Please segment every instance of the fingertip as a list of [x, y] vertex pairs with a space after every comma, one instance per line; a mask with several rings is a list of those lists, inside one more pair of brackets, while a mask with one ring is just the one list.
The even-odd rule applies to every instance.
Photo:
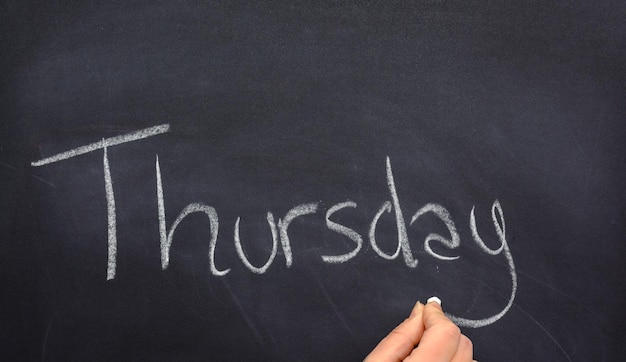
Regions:
[[[418, 347], [412, 354], [413, 360], [418, 361], [451, 361], [458, 348], [462, 333], [459, 328], [448, 318], [445, 315], [439, 304], [435, 301], [431, 301], [425, 305], [423, 313], [424, 331]], [[469, 354], [467, 359], [462, 359], [467, 361], [471, 360], [471, 354]]]
[[442, 303], [441, 299], [435, 296], [428, 298], [426, 305], [424, 306], [429, 308], [427, 309], [429, 309], [433, 308], [442, 312], [443, 313]]
[[442, 303], [441, 299], [435, 296], [431, 296], [427, 301], [427, 305], [429, 303], [437, 303], [440, 307], [442, 304]]
[[431, 297], [428, 301], [424, 308], [422, 315], [426, 329], [427, 329], [435, 324], [443, 322], [452, 324], [452, 325], [456, 326], [445, 314], [442, 308], [440, 303], [440, 299], [436, 297]]
[[414, 307], [409, 317], [403, 321], [386, 336], [374, 349], [366, 358], [366, 361], [402, 361], [411, 353], [422, 337], [424, 330], [423, 312], [424, 306], [421, 302], [417, 302]]
[[409, 318], [411, 318], [419, 315], [422, 313], [424, 306], [421, 302], [418, 301], [414, 306], [414, 307], [411, 312]]

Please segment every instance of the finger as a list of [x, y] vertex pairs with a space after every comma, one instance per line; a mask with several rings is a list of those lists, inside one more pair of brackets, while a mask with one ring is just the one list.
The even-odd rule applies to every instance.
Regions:
[[460, 338], [458, 347], [456, 353], [450, 362], [469, 362], [473, 361], [473, 345], [470, 339], [466, 335], [461, 335]]
[[424, 307], [419, 301], [414, 307], [410, 316], [401, 323], [383, 339], [369, 355], [365, 359], [366, 362], [394, 362], [401, 361], [407, 357], [413, 350], [420, 340], [424, 331], [423, 315], [422, 315]]
[[432, 301], [425, 305], [423, 310], [424, 332], [418, 347], [412, 352], [407, 360], [412, 361], [416, 361], [449, 362], [455, 355], [457, 351], [461, 337], [460, 329], [449, 319], [445, 315], [439, 303]]

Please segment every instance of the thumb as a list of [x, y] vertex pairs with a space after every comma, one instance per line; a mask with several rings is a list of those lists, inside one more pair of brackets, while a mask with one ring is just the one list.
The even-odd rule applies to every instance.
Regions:
[[424, 305], [419, 302], [415, 305], [409, 317], [400, 324], [383, 339], [370, 354], [366, 357], [364, 362], [374, 361], [379, 362], [395, 362], [404, 360], [413, 350], [420, 340], [424, 331], [423, 315]]
[[450, 361], [456, 354], [461, 338], [461, 334], [460, 330], [450, 319], [445, 316], [438, 298], [430, 298], [423, 311], [424, 332], [418, 348], [412, 353], [411, 358], [420, 361]]

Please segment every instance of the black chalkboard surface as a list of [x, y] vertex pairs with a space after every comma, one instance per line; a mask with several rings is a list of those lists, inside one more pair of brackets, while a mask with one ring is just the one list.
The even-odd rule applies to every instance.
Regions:
[[611, 2], [481, 2], [477, 1], [363, 2], [146, 2], [9, 2], [2, 5], [2, 119], [0, 151], [1, 202], [2, 360], [72, 361], [122, 360], [151, 361], [359, 361], [408, 313], [415, 302], [437, 294], [445, 309], [475, 344], [475, 358], [481, 361], [621, 361], [624, 355], [625, 235], [626, 6]]

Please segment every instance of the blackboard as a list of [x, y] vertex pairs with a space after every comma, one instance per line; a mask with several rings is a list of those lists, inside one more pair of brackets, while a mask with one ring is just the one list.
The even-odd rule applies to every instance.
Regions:
[[166, 2], [9, 2], [2, 4], [1, 181], [2, 360], [80, 360], [359, 361], [405, 316], [415, 302], [436, 295], [474, 343], [476, 359], [483, 361], [618, 361], [624, 355], [625, 227], [626, 6], [611, 1], [535, 2], [425, 1], [415, 2]]

